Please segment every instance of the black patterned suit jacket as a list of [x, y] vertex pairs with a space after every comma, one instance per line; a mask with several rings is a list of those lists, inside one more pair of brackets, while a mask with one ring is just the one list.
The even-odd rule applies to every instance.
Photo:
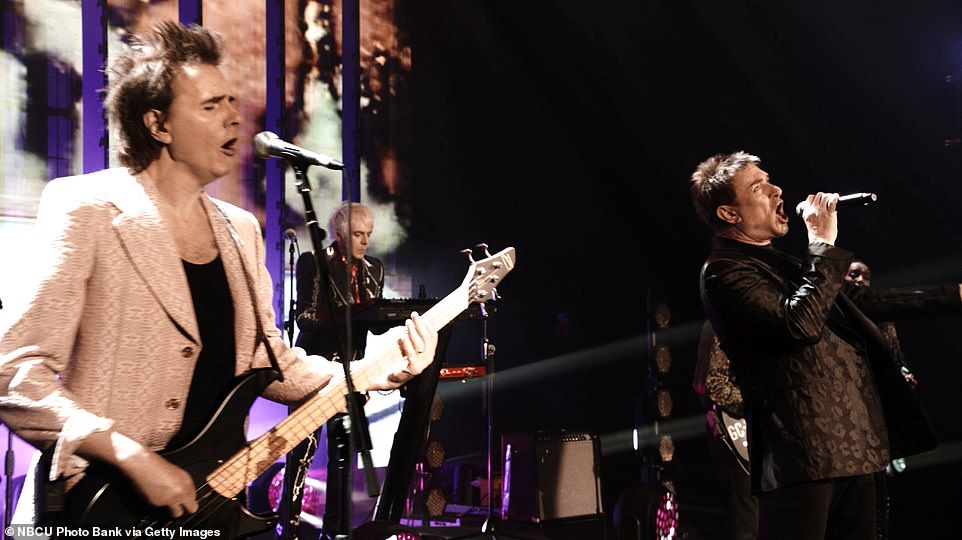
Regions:
[[[300, 332], [296, 344], [311, 354], [319, 354], [329, 358], [339, 351], [335, 328], [344, 333], [343, 325], [331, 325], [325, 295], [331, 296], [335, 310], [342, 310], [345, 306], [356, 304], [347, 267], [340, 256], [334, 243], [323, 251], [328, 277], [327, 287], [321, 285], [314, 254], [310, 251], [302, 253], [296, 264], [297, 295], [296, 310], [296, 320]], [[366, 256], [358, 262], [358, 291], [360, 303], [364, 304], [382, 297], [385, 274], [383, 262], [375, 257]], [[365, 349], [366, 331], [353, 331], [352, 347], [357, 358]]]
[[958, 285], [903, 288], [871, 288], [846, 286], [843, 278], [854, 254], [843, 249], [823, 243], [811, 243], [801, 260], [769, 247], [761, 247], [716, 237], [710, 254], [701, 271], [701, 293], [705, 310], [729, 359], [745, 401], [754, 492], [762, 492], [814, 480], [873, 473], [882, 470], [890, 459], [886, 414], [876, 388], [877, 373], [898, 370], [875, 321], [930, 315], [956, 314], [962, 311]]

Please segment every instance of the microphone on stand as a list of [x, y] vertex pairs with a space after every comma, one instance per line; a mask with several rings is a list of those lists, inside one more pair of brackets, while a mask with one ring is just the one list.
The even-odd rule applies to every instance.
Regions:
[[255, 152], [259, 157], [266, 159], [272, 157], [276, 157], [307, 165], [318, 165], [333, 170], [340, 170], [344, 169], [344, 163], [334, 158], [299, 147], [281, 139], [271, 131], [264, 131], [259, 133], [254, 137], [253, 144]]
[[[836, 205], [836, 211], [851, 207], [864, 206], [877, 201], [877, 195], [873, 193], [855, 193], [847, 195], [840, 196]], [[801, 201], [796, 207], [796, 214], [801, 216], [805, 209], [808, 205], [808, 201]]]

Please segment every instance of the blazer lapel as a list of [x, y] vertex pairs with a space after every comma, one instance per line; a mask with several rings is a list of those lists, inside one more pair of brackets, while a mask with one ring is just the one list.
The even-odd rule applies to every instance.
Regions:
[[111, 195], [111, 200], [121, 212], [113, 221], [114, 228], [127, 256], [155, 298], [182, 333], [196, 343], [200, 342], [195, 312], [181, 259], [168, 228], [161, 218], [157, 206], [156, 190], [148, 180], [137, 180], [122, 169], [117, 169], [117, 173], [122, 175]]
[[843, 291], [839, 293], [836, 304], [845, 315], [852, 328], [857, 326], [859, 330], [857, 333], [866, 347], [873, 369], [877, 371], [896, 366], [896, 362], [884, 338], [878, 325], [867, 316]]

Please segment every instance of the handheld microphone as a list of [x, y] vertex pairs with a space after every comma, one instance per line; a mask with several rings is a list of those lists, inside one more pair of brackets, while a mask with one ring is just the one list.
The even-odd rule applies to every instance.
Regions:
[[[873, 193], [855, 193], [847, 195], [840, 196], [836, 205], [836, 211], [852, 207], [867, 205], [877, 200], [877, 195]], [[807, 201], [801, 201], [796, 207], [796, 214], [801, 216], [808, 205]]]
[[344, 169], [344, 163], [334, 158], [299, 147], [281, 139], [271, 131], [264, 131], [259, 133], [254, 137], [253, 144], [255, 153], [260, 157], [266, 159], [272, 157], [276, 157], [300, 163], [311, 165], [318, 165], [333, 170], [340, 170]]

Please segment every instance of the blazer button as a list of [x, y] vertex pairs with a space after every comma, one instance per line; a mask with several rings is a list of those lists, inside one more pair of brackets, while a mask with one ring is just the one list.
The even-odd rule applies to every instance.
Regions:
[[175, 410], [179, 408], [181, 403], [179, 399], [175, 398], [172, 398], [165, 401], [165, 408], [169, 410]]
[[193, 348], [189, 346], [187, 346], [182, 349], [182, 356], [185, 358], [191, 358], [193, 355]]

